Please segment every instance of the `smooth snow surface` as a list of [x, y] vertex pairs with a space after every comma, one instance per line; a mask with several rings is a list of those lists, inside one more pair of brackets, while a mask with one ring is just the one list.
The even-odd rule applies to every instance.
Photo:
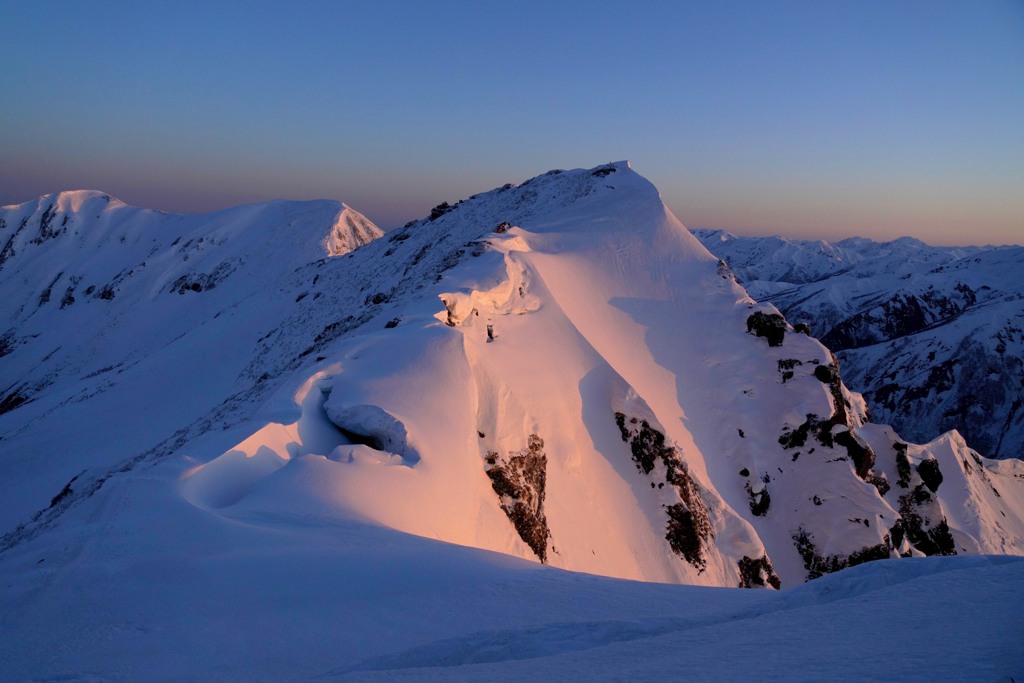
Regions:
[[1014, 558], [930, 558], [862, 565], [781, 593], [629, 582], [561, 571], [501, 555], [422, 539], [367, 525], [323, 518], [309, 500], [304, 515], [267, 515], [218, 523], [175, 498], [165, 478], [167, 466], [108, 492], [106, 504], [86, 503], [82, 521], [52, 531], [33, 545], [5, 555], [0, 600], [0, 651], [4, 680], [201, 681], [396, 680], [560, 680], [583, 677], [594, 680], [936, 680], [997, 681], [1024, 676], [1019, 587], [1024, 579], [1024, 561]]
[[[198, 217], [175, 217], [131, 208], [96, 193], [65, 193], [2, 211], [0, 270], [11, 327], [0, 338], [0, 475], [5, 483], [0, 551], [2, 656], [13, 679], [228, 680], [569, 677], [850, 679], [1020, 676], [1019, 561], [1007, 558], [919, 558], [924, 554], [1021, 554], [1024, 544], [1024, 469], [982, 458], [954, 431], [923, 445], [907, 443], [889, 428], [867, 423], [865, 402], [843, 386], [833, 354], [817, 340], [786, 325], [771, 305], [758, 304], [663, 205], [654, 187], [622, 161], [588, 170], [555, 171], [467, 199], [386, 235], [342, 204], [278, 202]], [[968, 649], [949, 648], [952, 625], [978, 634]], [[714, 589], [780, 585], [785, 592]]]

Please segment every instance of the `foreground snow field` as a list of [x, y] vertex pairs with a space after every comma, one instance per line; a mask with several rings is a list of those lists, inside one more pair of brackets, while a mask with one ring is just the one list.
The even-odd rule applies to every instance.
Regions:
[[0, 522], [0, 652], [11, 680], [202, 680], [567, 678], [864, 679], [1020, 676], [1020, 560], [993, 555], [1024, 553], [1024, 466], [982, 458], [954, 431], [915, 445], [884, 425], [869, 424], [863, 399], [845, 388], [832, 352], [749, 295], [664, 206], [653, 186], [622, 162], [586, 170], [556, 171], [447, 205], [387, 236], [345, 204], [277, 202], [191, 218], [135, 210], [98, 193], [64, 193], [2, 210], [0, 272], [9, 324], [0, 344]]
[[930, 558], [868, 563], [781, 592], [707, 588], [623, 581], [568, 572], [494, 553], [418, 538], [368, 525], [319, 516], [315, 504], [294, 515], [266, 515], [216, 522], [170, 494], [167, 467], [158, 467], [109, 493], [108, 501], [88, 504], [82, 521], [89, 533], [74, 525], [4, 557], [0, 617], [3, 680], [90, 681], [124, 680], [265, 681], [320, 680], [562, 680], [583, 676], [596, 680], [1020, 680], [1024, 672], [1020, 587], [1024, 582], [1024, 560], [1004, 557]]

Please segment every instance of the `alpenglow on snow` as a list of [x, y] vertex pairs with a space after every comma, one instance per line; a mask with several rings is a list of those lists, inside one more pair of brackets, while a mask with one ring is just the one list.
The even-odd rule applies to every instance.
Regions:
[[221, 526], [257, 519], [352, 521], [609, 577], [713, 586], [789, 586], [869, 560], [927, 555], [1021, 553], [1024, 516], [1020, 462], [983, 459], [954, 431], [919, 446], [868, 420], [865, 400], [845, 388], [835, 356], [803, 328], [793, 328], [773, 305], [754, 302], [729, 270], [672, 216], [651, 184], [621, 161], [586, 170], [556, 171], [436, 208], [428, 217], [386, 234], [352, 209], [335, 202], [273, 202], [196, 217], [137, 210], [98, 193], [64, 193], [2, 210], [0, 276], [6, 293], [0, 371], [3, 476], [11, 491], [2, 511], [5, 552], [62, 532], [110, 497], [157, 472], [164, 518]]

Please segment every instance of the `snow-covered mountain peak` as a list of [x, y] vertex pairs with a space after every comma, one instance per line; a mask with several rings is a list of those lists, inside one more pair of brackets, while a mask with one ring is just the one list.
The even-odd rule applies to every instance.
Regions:
[[38, 199], [23, 203], [1, 206], [0, 210], [13, 210], [28, 204], [34, 204], [38, 208], [44, 208], [54, 205], [60, 212], [78, 212], [83, 210], [84, 205], [88, 202], [98, 202], [104, 205], [100, 210], [109, 204], [115, 207], [120, 206], [128, 206], [124, 202], [98, 190], [79, 189], [81, 190], [67, 190], [41, 195]]
[[[864, 399], [844, 387], [839, 360], [802, 325], [790, 325], [771, 304], [757, 302], [663, 205], [654, 186], [621, 163], [549, 173], [434, 208], [429, 215], [383, 236], [353, 209], [334, 202], [271, 202], [188, 218], [121, 206], [97, 211], [102, 195], [83, 195], [74, 210], [57, 197], [0, 211], [7, 264], [1, 269], [0, 390], [0, 604], [0, 655], [14, 679], [62, 680], [82, 677], [195, 680], [316, 678], [437, 679], [610, 677], [673, 678], [694, 670], [730, 678], [765, 677], [764, 657], [735, 657], [738, 650], [774, 653], [782, 677], [877, 676], [879, 651], [894, 676], [923, 678], [970, 670], [992, 681], [1021, 667], [993, 665], [1018, 651], [1014, 589], [1023, 563], [996, 557], [879, 561], [816, 579], [868, 561], [923, 555], [1021, 553], [1024, 546], [1024, 472], [1019, 463], [983, 459], [956, 431], [917, 445], [888, 426], [867, 423]], [[858, 249], [773, 241], [828, 273], [853, 267]], [[948, 648], [948, 624], [934, 614], [955, 614], [987, 637], [971, 648]], [[788, 589], [792, 591], [723, 591], [662, 583]], [[1005, 339], [1007, 355], [1019, 355], [1019, 330]], [[592, 574], [648, 581], [612, 581]]]
[[[844, 387], [836, 358], [804, 329], [790, 326], [773, 306], [754, 302], [731, 274], [666, 208], [652, 184], [621, 162], [588, 169], [553, 171], [434, 208], [429, 214], [336, 259], [286, 242], [311, 224], [355, 235], [358, 213], [320, 203], [254, 205], [217, 213], [215, 223], [147, 256], [98, 301], [85, 293], [102, 268], [56, 265], [74, 274], [44, 297], [36, 290], [48, 281], [24, 264], [0, 274], [19, 284], [18, 324], [4, 337], [5, 425], [12, 452], [62, 453], [45, 471], [14, 458], [2, 474], [21, 483], [4, 508], [8, 547], [22, 543], [123, 485], [143, 466], [159, 480], [168, 512], [210, 526], [368, 523], [406, 533], [499, 552], [579, 571], [643, 580], [737, 586], [788, 586], [863, 561], [912, 554], [1018, 548], [1019, 511], [990, 495], [982, 504], [1005, 516], [1004, 529], [987, 535], [950, 520], [944, 491], [981, 489], [948, 486], [937, 494], [930, 445], [916, 446], [866, 424], [864, 402]], [[980, 460], [976, 477], [1012, 492], [1017, 480]], [[116, 242], [80, 249], [83, 264], [125, 253]], [[128, 244], [148, 244], [128, 221], [118, 228]], [[939, 468], [966, 467], [963, 451]], [[178, 218], [162, 217], [158, 229], [168, 231]], [[108, 438], [126, 420], [132, 433]]]
[[334, 200], [296, 201], [276, 200], [194, 215], [176, 214], [133, 207], [100, 191], [76, 190], [48, 194], [22, 204], [7, 206], [0, 210], [0, 268], [11, 267], [8, 262], [19, 252], [24, 260], [46, 252], [44, 259], [55, 262], [54, 251], [115, 241], [129, 247], [145, 243], [146, 251], [159, 250], [180, 238], [184, 240], [237, 241], [240, 250], [248, 240], [258, 252], [268, 241], [281, 258], [296, 258], [296, 265], [321, 256], [340, 255], [383, 234], [373, 223], [347, 205]]

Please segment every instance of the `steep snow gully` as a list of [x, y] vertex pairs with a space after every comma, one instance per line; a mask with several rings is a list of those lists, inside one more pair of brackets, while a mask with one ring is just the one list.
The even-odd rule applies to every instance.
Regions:
[[[590, 169], [555, 171], [435, 208], [429, 216], [386, 234], [347, 206], [333, 202], [277, 202], [189, 218], [139, 210], [97, 193], [64, 193], [2, 210], [0, 272], [8, 328], [0, 338], [0, 474], [9, 493], [2, 507], [3, 626], [31, 651], [19, 673], [63, 675], [83, 660], [106, 672], [117, 658], [99, 630], [81, 627], [99, 607], [58, 618], [64, 600], [106, 601], [118, 629], [153, 628], [132, 603], [146, 583], [166, 633], [208, 653], [209, 670], [155, 648], [169, 676], [216, 677], [216, 667], [261, 660], [246, 639], [273, 640], [266, 631], [238, 622], [253, 609], [271, 609], [294, 627], [313, 612], [335, 622], [359, 647], [339, 657], [325, 633], [301, 644], [286, 636], [266, 655], [293, 673], [338, 677], [544, 659], [572, 668], [571, 653], [587, 650], [619, 666], [621, 651], [708, 636], [733, 620], [774, 629], [798, 613], [816, 620], [832, 589], [849, 602], [862, 588], [898, 601], [891, 582], [947, 587], [950, 577], [1020, 574], [1012, 560], [901, 560], [895, 570], [857, 568], [848, 581], [828, 576], [777, 600], [766, 592], [688, 593], [542, 569], [538, 564], [604, 577], [719, 587], [786, 588], [875, 559], [1024, 553], [1024, 466], [982, 458], [955, 431], [918, 445], [869, 420], [866, 402], [844, 385], [838, 359], [802, 326], [792, 327], [772, 304], [758, 303], [666, 208], [653, 185], [620, 161]], [[206, 601], [225, 600], [239, 615], [196, 618], [245, 635], [220, 655], [183, 634]], [[507, 613], [486, 622], [464, 610], [433, 628], [432, 610], [450, 598]], [[42, 666], [40, 650], [53, 618], [68, 643]], [[988, 650], [974, 658], [992, 673], [1011, 673]], [[409, 623], [388, 629], [386, 610], [405, 610]], [[513, 605], [525, 592], [540, 600], [517, 617]], [[924, 620], [930, 607], [909, 597], [904, 609]], [[126, 640], [149, 647], [160, 638], [139, 630]], [[985, 600], [999, 592], [986, 582], [974, 591]], [[464, 596], [468, 585], [479, 591], [480, 605]], [[583, 608], [594, 589], [608, 595]], [[1004, 628], [994, 647], [1014, 636]]]

